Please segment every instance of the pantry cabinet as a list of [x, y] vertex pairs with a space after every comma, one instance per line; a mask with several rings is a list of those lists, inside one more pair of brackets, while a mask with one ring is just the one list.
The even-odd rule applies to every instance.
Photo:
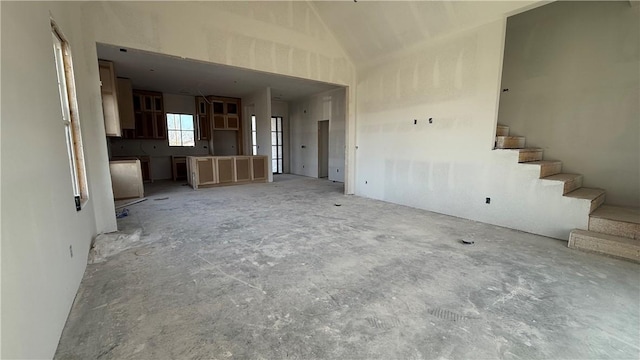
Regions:
[[113, 63], [109, 61], [99, 60], [99, 73], [101, 88], [101, 92], [103, 112], [106, 135], [112, 137], [121, 137], [121, 129], [118, 102], [117, 85]]

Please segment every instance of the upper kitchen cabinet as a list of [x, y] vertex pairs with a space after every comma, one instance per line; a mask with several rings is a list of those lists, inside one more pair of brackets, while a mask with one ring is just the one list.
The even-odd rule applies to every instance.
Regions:
[[133, 104], [135, 128], [135, 138], [142, 139], [166, 139], [167, 136], [163, 97], [162, 93], [149, 91], [137, 90], [133, 90]]
[[118, 86], [115, 75], [113, 63], [108, 61], [99, 60], [99, 73], [101, 85], [101, 91], [104, 119], [106, 135], [113, 137], [121, 137], [121, 129], [118, 99]]
[[240, 99], [231, 98], [211, 97], [213, 117], [213, 130], [240, 130], [240, 115], [239, 111], [240, 105]]
[[121, 130], [135, 130], [135, 125], [133, 97], [132, 85], [130, 80], [125, 78], [117, 78], [117, 95]]
[[204, 97], [200, 96], [195, 96], [196, 106], [196, 117], [198, 133], [198, 140], [206, 140], [210, 139], [211, 133], [211, 127], [210, 123], [211, 119], [210, 114], [209, 103]]

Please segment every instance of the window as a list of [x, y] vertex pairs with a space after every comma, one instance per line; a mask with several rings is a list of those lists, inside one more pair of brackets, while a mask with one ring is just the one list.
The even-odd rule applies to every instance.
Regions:
[[58, 86], [61, 104], [61, 116], [63, 124], [70, 170], [73, 194], [77, 211], [81, 210], [82, 206], [88, 199], [88, 192], [81, 135], [78, 116], [78, 110], [74, 77], [70, 50], [68, 44], [52, 21], [52, 32], [54, 56], [56, 69]]
[[256, 116], [252, 114], [251, 119], [251, 130], [252, 150], [252, 155], [256, 156], [257, 155], [258, 155], [257, 151], [258, 147], [257, 142], [257, 133], [256, 120]]
[[282, 121], [282, 117], [272, 117], [271, 120], [272, 151], [272, 169], [273, 173], [283, 173], [283, 136]]
[[195, 146], [195, 136], [194, 117], [190, 114], [177, 114], [167, 113], [167, 123], [169, 146], [181, 146], [185, 147], [190, 146]]

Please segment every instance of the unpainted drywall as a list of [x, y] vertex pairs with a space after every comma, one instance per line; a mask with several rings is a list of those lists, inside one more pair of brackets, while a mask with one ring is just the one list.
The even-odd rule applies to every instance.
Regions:
[[144, 2], [88, 2], [83, 5], [86, 23], [90, 23], [95, 30], [95, 39], [99, 42], [229, 65], [345, 85], [352, 82], [353, 68], [345, 53], [310, 5], [306, 2], [293, 1], [271, 2], [232, 1], [222, 2], [158, 2], [151, 6]]
[[587, 202], [562, 197], [562, 183], [538, 179], [537, 166], [518, 164], [515, 151], [492, 151], [496, 124], [505, 24], [505, 19], [448, 37], [358, 75], [357, 104], [356, 194], [451, 215], [509, 227], [543, 235], [566, 239], [571, 228], [586, 228], [588, 216]]
[[[117, 230], [108, 164], [108, 155], [103, 122], [96, 51], [96, 42], [112, 44], [164, 54], [346, 85], [355, 85], [355, 73], [352, 63], [307, 2], [155, 2], [152, 6], [147, 2], [2, 2], [2, 88], [13, 90], [2, 97], [2, 271], [2, 358], [51, 358], [85, 266], [90, 239], [98, 233]], [[63, 205], [72, 197], [63, 136], [55, 137], [59, 107], [53, 62], [49, 16], [56, 20], [72, 45], [90, 196], [89, 202], [81, 212], [76, 213], [73, 204]], [[267, 119], [270, 115], [270, 97], [266, 96], [262, 109]], [[350, 102], [349, 123], [352, 127], [355, 119], [354, 104]], [[73, 245], [74, 257], [69, 261], [69, 245]], [[36, 144], [26, 148], [22, 145], [32, 142]], [[353, 144], [354, 131], [349, 138]]]
[[288, 102], [272, 100], [271, 105], [272, 116], [282, 117], [283, 131], [283, 173], [290, 173], [290, 141], [289, 136], [290, 132], [289, 121], [289, 106]]
[[[150, 156], [151, 173], [153, 180], [172, 179], [172, 172], [171, 155], [180, 156], [185, 156], [208, 155], [208, 141], [204, 140], [196, 140], [196, 145], [193, 147], [169, 147], [168, 140], [134, 139], [110, 138], [110, 144], [111, 156]], [[190, 114], [195, 116], [195, 97], [183, 95], [163, 93], [164, 108], [167, 113], [173, 113]]]
[[[77, 4], [58, 2], [1, 2], [1, 86], [4, 90], [1, 99], [2, 225], [1, 234], [2, 242], [1, 295], [2, 343], [1, 358], [52, 358], [85, 268], [91, 240], [97, 233], [116, 229], [98, 79], [98, 66], [94, 48], [88, 47], [78, 20], [81, 15]], [[57, 81], [50, 23], [51, 16], [71, 46], [77, 92], [78, 108], [89, 187], [89, 199], [80, 212], [75, 209]]]
[[346, 125], [346, 91], [344, 87], [336, 89], [292, 102], [290, 109], [291, 173], [305, 176], [318, 177], [318, 121], [329, 120], [329, 180], [344, 182]]
[[626, 1], [579, 1], [575, 2], [556, 2], [509, 18], [507, 24], [502, 87], [510, 91], [502, 93], [500, 100], [499, 122], [509, 126], [512, 134], [526, 137], [527, 145], [544, 148], [544, 158], [563, 161], [563, 172], [584, 174], [584, 186], [606, 189], [606, 203], [640, 207], [640, 7], [631, 5]]
[[[355, 70], [350, 59], [309, 3], [299, 1], [265, 2], [216, 1], [212, 2], [158, 2], [151, 6], [143, 2], [83, 2], [83, 22], [87, 31], [87, 36], [98, 42], [233, 66], [349, 86], [347, 140], [349, 161], [354, 164], [355, 152]], [[355, 166], [351, 166], [346, 174], [345, 193], [353, 193]]]
[[[271, 168], [271, 116], [272, 112], [271, 105], [271, 88], [265, 88], [249, 96], [242, 98], [242, 103], [245, 109], [250, 109], [243, 117], [243, 129], [251, 129], [251, 116], [253, 113], [256, 117], [256, 127], [257, 135], [258, 155], [268, 156], [268, 181], [273, 182], [273, 174]], [[250, 150], [250, 142], [244, 146]], [[247, 130], [244, 135], [251, 131]]]

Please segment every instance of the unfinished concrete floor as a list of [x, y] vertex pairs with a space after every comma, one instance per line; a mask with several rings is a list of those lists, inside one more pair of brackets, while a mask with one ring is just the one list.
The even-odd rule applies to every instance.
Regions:
[[[141, 226], [147, 244], [115, 255], [103, 264], [89, 264], [55, 356], [61, 359], [447, 359], [587, 359], [640, 358], [640, 265], [566, 248], [566, 242], [392, 204], [342, 194], [342, 185], [328, 181], [292, 176], [278, 176], [275, 183], [194, 190], [174, 183], [155, 184], [148, 188], [149, 201], [130, 206], [130, 216], [119, 221], [120, 228], [128, 232]], [[474, 240], [474, 245], [462, 245], [461, 239]]]

